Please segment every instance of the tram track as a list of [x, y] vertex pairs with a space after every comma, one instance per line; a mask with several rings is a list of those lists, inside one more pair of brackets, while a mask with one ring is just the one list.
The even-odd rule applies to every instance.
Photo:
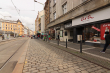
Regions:
[[[25, 39], [22, 44], [19, 42], [17, 42], [20, 43], [20, 46], [17, 48], [16, 49], [14, 52], [13, 54], [12, 52], [12, 54], [0, 67], [0, 72], [10, 60], [17, 52], [28, 40], [29, 39]], [[17, 45], [11, 46], [13, 45], [13, 43], [10, 47], [12, 47], [12, 48], [16, 46]], [[7, 47], [8, 48], [9, 48], [9, 46]], [[3, 50], [2, 49], [2, 51], [3, 51]], [[16, 44], [17, 44], [17, 43], [16, 43]]]
[[[17, 43], [17, 40], [18, 40], [20, 39], [17, 39], [16, 40], [12, 40], [12, 41], [6, 42], [2, 44], [0, 44], [0, 47], [2, 45], [3, 46], [7, 44], [7, 43], [11, 43], [12, 42], [13, 44], [8, 46], [9, 47], [6, 47], [0, 50], [0, 52], [7, 49], [8, 48], [14, 46], [13, 43], [14, 45], [16, 41]], [[21, 40], [22, 40], [21, 38], [20, 41]]]
[[[0, 50], [1, 53], [2, 51], [8, 49], [9, 47], [13, 47], [14, 45], [13, 44]], [[4, 43], [4, 45], [5, 45], [5, 44]]]

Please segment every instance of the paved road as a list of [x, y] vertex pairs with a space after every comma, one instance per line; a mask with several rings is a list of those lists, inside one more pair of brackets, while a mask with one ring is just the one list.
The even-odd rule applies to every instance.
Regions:
[[49, 45], [50, 44], [47, 44], [44, 42], [40, 40], [37, 40], [34, 39], [30, 40], [30, 41], [27, 54], [24, 66], [23, 73], [110, 73], [110, 71], [106, 69], [92, 63], [82, 59], [66, 52], [61, 50]]
[[23, 48], [21, 48], [23, 45], [28, 39], [29, 38], [20, 38], [22, 39], [18, 39], [10, 41], [0, 43], [0, 73], [12, 73], [13, 70], [19, 58], [19, 57], [21, 54], [23, 50]]

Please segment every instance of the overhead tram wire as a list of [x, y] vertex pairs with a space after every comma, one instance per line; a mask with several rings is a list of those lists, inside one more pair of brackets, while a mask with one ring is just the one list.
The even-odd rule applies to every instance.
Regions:
[[[22, 19], [20, 15], [20, 10], [15, 6], [12, 0], [11, 1], [15, 8], [17, 12], [21, 19], [22, 21]], [[17, 9], [18, 9], [18, 10], [17, 10]], [[19, 12], [18, 11], [19, 10]]]

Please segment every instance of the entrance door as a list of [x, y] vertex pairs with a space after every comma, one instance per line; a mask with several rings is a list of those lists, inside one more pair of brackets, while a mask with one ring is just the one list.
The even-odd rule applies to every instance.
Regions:
[[77, 31], [76, 34], [78, 35], [82, 35], [82, 41], [84, 36], [83, 30], [84, 32], [84, 27], [80, 27], [75, 30]]

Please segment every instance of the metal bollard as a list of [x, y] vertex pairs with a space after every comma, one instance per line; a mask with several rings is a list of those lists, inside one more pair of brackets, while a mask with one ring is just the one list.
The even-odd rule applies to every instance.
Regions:
[[80, 38], [80, 53], [82, 53], [82, 44], [81, 35]]
[[66, 49], [67, 47], [67, 38], [66, 40]]

